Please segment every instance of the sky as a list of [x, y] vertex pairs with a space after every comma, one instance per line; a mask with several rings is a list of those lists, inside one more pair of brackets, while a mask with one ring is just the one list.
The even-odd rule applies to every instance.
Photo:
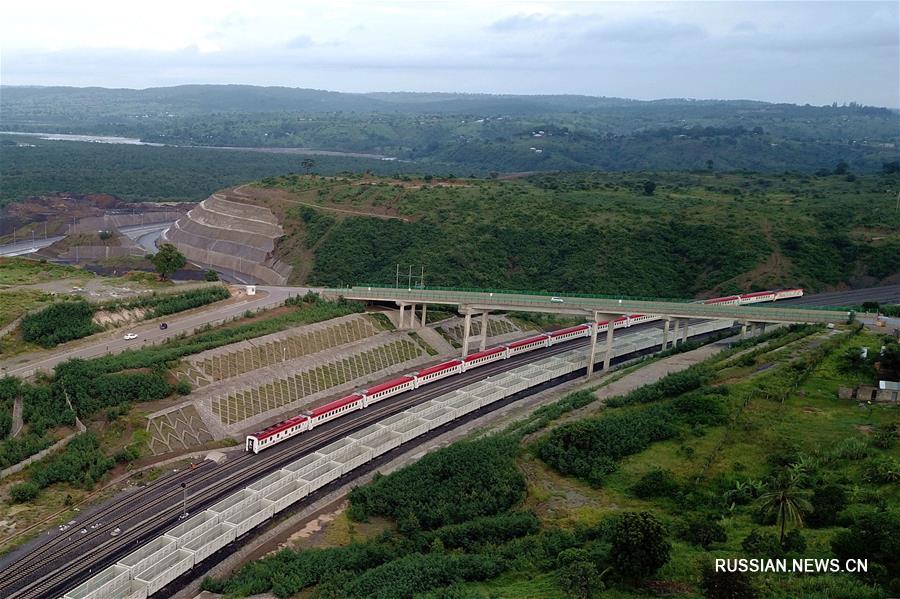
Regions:
[[7, 85], [57, 85], [141, 88], [196, 83], [231, 83], [311, 88], [350, 92], [401, 91], [536, 94], [578, 94], [646, 99], [675, 98], [749, 99], [816, 104], [852, 102], [900, 108], [900, 2], [587, 2], [427, 1], [269, 0], [157, 0], [153, 2], [28, 0], [0, 3], [0, 83]]

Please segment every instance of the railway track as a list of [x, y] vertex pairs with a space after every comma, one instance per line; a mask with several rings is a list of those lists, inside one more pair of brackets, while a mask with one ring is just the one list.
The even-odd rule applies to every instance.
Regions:
[[[108, 565], [149, 538], [175, 526], [182, 512], [182, 481], [192, 489], [201, 488], [188, 497], [187, 506], [190, 513], [207, 506], [230, 493], [322, 446], [393, 414], [461, 387], [538, 359], [571, 351], [587, 344], [587, 339], [582, 338], [486, 365], [470, 372], [437, 381], [411, 394], [403, 394], [362, 411], [354, 412], [256, 455], [242, 454], [230, 460], [222, 468], [206, 462], [194, 470], [183, 471], [131, 493], [91, 514], [79, 524], [86, 532], [55, 536], [12, 563], [0, 563], [0, 596], [16, 599], [30, 599], [55, 596]], [[109, 534], [118, 527], [122, 532], [113, 538]], [[77, 562], [77, 573], [65, 566]], [[634, 327], [632, 333], [649, 326]]]

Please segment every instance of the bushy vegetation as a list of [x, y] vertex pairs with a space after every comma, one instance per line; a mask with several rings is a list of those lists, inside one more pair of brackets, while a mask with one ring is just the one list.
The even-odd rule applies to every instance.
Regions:
[[484, 439], [457, 443], [440, 452], [428, 454], [418, 462], [388, 477], [377, 477], [371, 484], [354, 489], [350, 495], [351, 505], [350, 514], [352, 518], [363, 520], [373, 515], [387, 516], [398, 521], [401, 531], [410, 532], [422, 529], [428, 530], [502, 512], [514, 505], [524, 497], [525, 489], [524, 479], [515, 467], [514, 459], [517, 448], [513, 440], [501, 437], [489, 437]]
[[561, 473], [576, 476], [598, 486], [607, 475], [616, 470], [618, 462], [625, 457], [644, 450], [652, 443], [674, 437], [680, 428], [701, 424], [721, 423], [725, 417], [725, 409], [719, 391], [708, 392], [696, 391], [670, 401], [623, 412], [585, 419], [563, 425], [553, 430], [535, 444], [535, 452], [545, 462]]
[[90, 335], [99, 330], [92, 320], [96, 308], [84, 300], [75, 300], [55, 303], [35, 313], [26, 315], [22, 321], [21, 327], [23, 339], [28, 342], [36, 343], [44, 347], [54, 347], [61, 343]]
[[40, 490], [54, 483], [65, 482], [90, 490], [116, 462], [112, 459], [105, 456], [101, 450], [98, 438], [91, 431], [77, 435], [64, 450], [30, 466], [28, 472], [29, 482], [21, 483], [11, 489], [12, 499], [26, 501], [35, 498]]
[[[870, 285], [897, 272], [895, 256], [900, 252], [899, 217], [882, 190], [893, 185], [897, 175], [863, 177], [853, 184], [826, 177], [699, 173], [656, 174], [657, 185], [652, 198], [644, 195], [642, 174], [579, 173], [540, 176], [526, 181], [473, 181], [412, 185], [396, 180], [339, 178], [319, 181], [320, 187], [305, 186], [306, 177], [292, 176], [268, 179], [261, 184], [296, 192], [297, 200], [345, 210], [394, 213], [406, 220], [342, 215], [320, 235], [317, 228], [312, 270], [308, 248], [298, 252], [285, 246], [282, 258], [295, 264], [298, 282], [332, 285], [351, 283], [393, 284], [396, 264], [425, 264], [428, 284], [438, 286], [545, 290], [667, 297], [706, 296], [760, 288], [802, 286], [811, 291], [863, 279]], [[285, 221], [287, 234], [303, 233], [307, 225], [298, 218]], [[878, 231], [878, 242], [857, 235], [857, 230]]]
[[112, 302], [101, 305], [105, 309], [113, 311], [123, 309], [146, 308], [147, 312], [145, 318], [149, 319], [180, 312], [202, 306], [228, 298], [230, 294], [227, 288], [223, 286], [211, 286], [186, 291], [179, 293], [155, 293], [119, 302]]

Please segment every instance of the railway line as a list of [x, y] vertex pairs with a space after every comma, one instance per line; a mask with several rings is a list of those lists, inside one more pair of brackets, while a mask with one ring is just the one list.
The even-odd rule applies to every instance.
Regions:
[[[66, 531], [49, 532], [0, 559], [0, 596], [21, 599], [57, 596], [178, 522], [182, 514], [182, 483], [188, 485], [187, 510], [193, 513], [311, 451], [400, 411], [472, 383], [538, 359], [563, 353], [587, 345], [588, 339], [580, 338], [483, 366], [476, 370], [438, 381], [417, 390], [402, 394], [375, 406], [322, 425], [307, 433], [279, 444], [260, 455], [240, 454], [219, 466], [205, 460], [195, 468], [170, 474], [146, 486], [124, 493], [100, 507], [85, 514]], [[815, 295], [801, 300], [806, 305], [843, 305], [872, 298], [874, 289]], [[899, 285], [878, 289], [877, 300], [894, 302], [900, 295]], [[622, 331], [621, 337], [654, 327], [655, 323], [647, 323]], [[691, 325], [703, 321], [692, 318]]]
[[[188, 485], [187, 510], [192, 513], [315, 449], [400, 411], [471, 383], [538, 359], [566, 352], [586, 345], [586, 339], [578, 339], [487, 365], [474, 371], [439, 381], [414, 392], [400, 395], [370, 408], [331, 422], [258, 455], [241, 454], [218, 467], [206, 461], [195, 469], [179, 472], [113, 500], [105, 506], [86, 515], [65, 534], [58, 534], [28, 547], [24, 547], [0, 561], [0, 596], [21, 599], [57, 596], [124, 554], [177, 523], [182, 513], [182, 482]], [[116, 537], [110, 534], [117, 528], [121, 531]], [[648, 327], [633, 327], [634, 332]]]

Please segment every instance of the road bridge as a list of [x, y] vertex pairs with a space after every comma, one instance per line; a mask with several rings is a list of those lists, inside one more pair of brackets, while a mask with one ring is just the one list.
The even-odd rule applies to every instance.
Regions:
[[[406, 325], [405, 309], [410, 308], [409, 324], [412, 328], [416, 320], [416, 305], [421, 306], [421, 321], [424, 326], [427, 304], [453, 305], [465, 318], [462, 354], [467, 356], [472, 315], [481, 315], [482, 321], [480, 348], [484, 350], [486, 327], [486, 314], [492, 311], [515, 311], [538, 312], [582, 316], [592, 324], [591, 339], [592, 354], [596, 351], [597, 321], [607, 320], [611, 323], [617, 318], [634, 314], [655, 315], [664, 320], [663, 333], [663, 346], [668, 338], [670, 322], [674, 321], [674, 338], [677, 338], [680, 325], [685, 335], [689, 319], [726, 320], [742, 323], [745, 334], [749, 328], [763, 328], [770, 323], [818, 323], [833, 324], [845, 322], [850, 315], [846, 310], [819, 308], [789, 308], [778, 305], [749, 304], [741, 305], [706, 304], [687, 301], [567, 294], [435, 288], [401, 288], [370, 286], [356, 286], [343, 288], [325, 289], [326, 294], [353, 300], [396, 303], [400, 308], [400, 329]], [[611, 348], [614, 333], [614, 326], [607, 326], [606, 347]]]

